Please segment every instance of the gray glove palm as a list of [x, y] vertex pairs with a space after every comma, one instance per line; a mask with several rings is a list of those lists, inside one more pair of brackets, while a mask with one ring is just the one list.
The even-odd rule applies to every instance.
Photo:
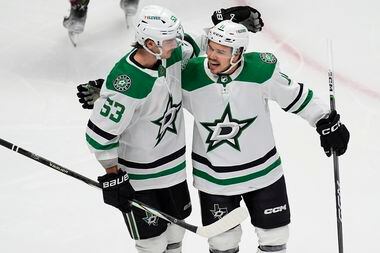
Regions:
[[93, 109], [95, 101], [99, 98], [100, 94], [100, 90], [104, 82], [104, 79], [98, 79], [94, 81], [90, 81], [87, 83], [78, 85], [77, 88], [78, 92], [77, 95], [79, 99], [79, 101], [84, 109]]

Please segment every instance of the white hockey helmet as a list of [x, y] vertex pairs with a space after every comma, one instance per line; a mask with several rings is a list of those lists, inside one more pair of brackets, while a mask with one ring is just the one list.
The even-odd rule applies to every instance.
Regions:
[[[230, 20], [225, 20], [212, 27], [209, 31], [207, 36], [208, 40], [212, 41], [219, 44], [233, 48], [232, 49], [232, 54], [235, 55], [241, 52], [245, 52], [247, 48], [249, 41], [249, 36], [247, 28], [243, 25], [238, 23], [233, 22]], [[239, 50], [242, 49], [242, 51]]]
[[161, 54], [156, 54], [147, 49], [145, 45], [145, 40], [149, 39], [153, 40], [160, 49], [164, 46], [166, 41], [175, 41], [177, 42], [176, 46], [178, 46], [182, 43], [184, 35], [182, 26], [180, 21], [173, 12], [163, 7], [154, 5], [150, 5], [145, 7], [141, 10], [140, 14], [136, 22], [136, 28], [135, 37], [137, 42], [141, 45], [149, 52], [159, 57]]

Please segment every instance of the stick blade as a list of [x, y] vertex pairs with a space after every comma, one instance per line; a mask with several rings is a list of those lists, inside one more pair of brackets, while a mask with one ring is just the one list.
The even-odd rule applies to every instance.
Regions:
[[249, 214], [246, 208], [242, 207], [238, 207], [229, 213], [219, 220], [209, 225], [203, 227], [199, 227], [196, 232], [198, 234], [204, 237], [209, 238], [220, 234], [238, 225], [247, 218]]

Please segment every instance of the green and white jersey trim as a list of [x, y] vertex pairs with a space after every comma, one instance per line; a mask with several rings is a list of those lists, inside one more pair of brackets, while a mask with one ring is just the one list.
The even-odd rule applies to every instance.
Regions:
[[138, 227], [136, 223], [135, 217], [133, 212], [128, 212], [130, 213], [123, 213], [124, 218], [131, 236], [132, 236], [132, 239], [137, 240], [141, 239], [140, 238], [140, 235], [138, 229]]
[[269, 108], [269, 100], [275, 101], [285, 111], [296, 114], [305, 119], [312, 125], [328, 112], [328, 106], [303, 85], [292, 81], [288, 76], [280, 72], [277, 59], [271, 53], [245, 53], [238, 69], [232, 75], [214, 75], [209, 71], [206, 58], [198, 58], [190, 60], [182, 76], [183, 104], [194, 117], [193, 146], [193, 165], [194, 185], [197, 189], [211, 194], [228, 195], [240, 194], [265, 187], [273, 183], [283, 175], [280, 156], [272, 150], [275, 145]]
[[254, 190], [260, 189], [273, 183], [279, 179], [283, 174], [281, 163], [281, 159], [278, 154], [275, 148], [274, 148], [260, 158], [244, 164], [225, 166], [215, 166], [205, 157], [193, 153], [193, 166], [194, 186], [200, 190], [208, 193], [220, 195], [231, 195], [242, 194]]
[[132, 185], [135, 190], [145, 190], [152, 189], [169, 187], [177, 184], [182, 182], [186, 179], [186, 175], [185, 146], [175, 152], [154, 161], [141, 163], [142, 162], [129, 161], [119, 158], [119, 167], [128, 173], [129, 178]]
[[[180, 82], [182, 51], [179, 47], [173, 54], [171, 59], [163, 60], [157, 71], [143, 68], [131, 60], [134, 50], [118, 62], [111, 71], [107, 78], [106, 83], [102, 88], [99, 99], [95, 102], [93, 111], [87, 126], [86, 139], [90, 149], [103, 166], [118, 165], [130, 175], [131, 183], [135, 190], [144, 190], [168, 187], [184, 181], [186, 177], [185, 168], [185, 153], [183, 148], [185, 144], [184, 121], [182, 107], [182, 95]], [[177, 151], [183, 150], [182, 155]]]

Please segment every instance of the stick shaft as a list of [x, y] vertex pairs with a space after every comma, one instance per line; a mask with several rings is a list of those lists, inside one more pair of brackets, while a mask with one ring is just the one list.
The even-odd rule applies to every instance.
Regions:
[[[335, 151], [332, 150], [333, 158], [335, 189], [336, 211], [337, 221], [338, 246], [339, 253], [343, 253], [343, 236], [342, 221], [341, 198], [340, 180], [339, 169], [339, 161]], [[333, 54], [332, 41], [328, 39], [328, 47], [327, 45], [328, 51], [329, 64], [328, 75], [329, 89], [330, 97], [330, 106], [331, 110], [336, 110], [335, 95], [334, 70], [333, 72]]]
[[[0, 138], [0, 145], [5, 147], [13, 151], [23, 155], [47, 166], [66, 175], [70, 176], [82, 181], [91, 186], [101, 189], [101, 187], [99, 183], [73, 171], [66, 168], [47, 159], [33, 153], [15, 145], [5, 140]], [[170, 215], [151, 207], [137, 200], [134, 199], [130, 201], [131, 205], [164, 219], [165, 220], [182, 227], [192, 232], [197, 233], [198, 227], [187, 223]]]

